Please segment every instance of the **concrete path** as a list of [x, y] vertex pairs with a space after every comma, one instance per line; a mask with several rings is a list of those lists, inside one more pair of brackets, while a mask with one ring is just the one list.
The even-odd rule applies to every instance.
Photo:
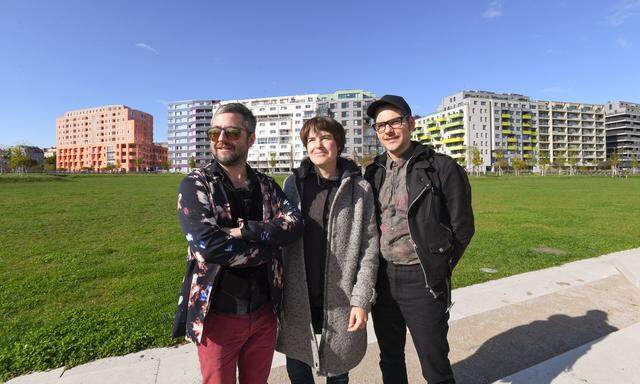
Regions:
[[[449, 337], [451, 348], [450, 358], [459, 384], [472, 383], [640, 383], [640, 315], [640, 248], [527, 273], [454, 290]], [[144, 384], [167, 383], [200, 383], [199, 369], [194, 346], [190, 344], [178, 347], [153, 349], [120, 357], [102, 359], [65, 371], [61, 369], [27, 375], [13, 379], [7, 383], [119, 383], [139, 383]], [[378, 348], [372, 328], [369, 322], [369, 349], [362, 363], [350, 373], [351, 383], [382, 383], [378, 367]], [[414, 348], [409, 341], [407, 348], [407, 364], [411, 383], [424, 382]], [[288, 383], [283, 356], [276, 353], [269, 382], [273, 384]]]

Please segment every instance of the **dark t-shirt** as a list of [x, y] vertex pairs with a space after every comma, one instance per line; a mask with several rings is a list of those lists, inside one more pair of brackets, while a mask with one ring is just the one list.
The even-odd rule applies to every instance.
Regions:
[[[213, 298], [213, 306], [216, 312], [235, 314], [246, 314], [261, 308], [269, 299], [269, 290], [267, 270], [267, 263], [259, 266], [243, 268], [224, 267]], [[245, 220], [262, 221], [263, 215], [262, 195], [258, 181], [254, 173], [248, 169], [249, 184], [248, 189], [235, 188], [227, 176], [223, 177], [223, 183], [230, 206], [233, 223], [232, 227], [238, 227], [238, 220]]]

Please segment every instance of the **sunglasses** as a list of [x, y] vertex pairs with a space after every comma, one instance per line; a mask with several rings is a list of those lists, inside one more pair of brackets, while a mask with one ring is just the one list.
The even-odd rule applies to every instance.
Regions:
[[218, 140], [223, 131], [227, 139], [234, 141], [238, 140], [241, 136], [244, 128], [232, 126], [227, 127], [214, 127], [210, 128], [208, 132], [208, 136], [211, 141], [218, 141]]

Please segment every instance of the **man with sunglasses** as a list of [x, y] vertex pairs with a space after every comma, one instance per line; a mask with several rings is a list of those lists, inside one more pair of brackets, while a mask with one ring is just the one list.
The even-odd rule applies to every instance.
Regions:
[[203, 383], [236, 384], [236, 368], [241, 384], [267, 383], [274, 350], [276, 334], [276, 317], [281, 303], [283, 283], [282, 247], [297, 240], [303, 232], [302, 216], [295, 206], [289, 202], [281, 189], [272, 178], [254, 170], [246, 163], [248, 151], [255, 141], [256, 119], [250, 110], [239, 102], [221, 105], [214, 115], [208, 135], [214, 159], [207, 165], [190, 173], [181, 183], [178, 201], [178, 216], [188, 243], [187, 267], [181, 291], [173, 331], [174, 337], [184, 336], [197, 344]]
[[401, 96], [386, 95], [368, 106], [367, 114], [374, 120], [373, 128], [386, 151], [366, 168], [365, 177], [372, 185], [376, 202], [376, 214], [380, 232], [380, 264], [377, 283], [378, 299], [372, 310], [372, 318], [380, 350], [380, 365], [384, 383], [408, 383], [404, 351], [408, 327], [419, 358], [423, 376], [429, 383], [455, 383], [448, 355], [449, 347], [447, 339], [449, 312], [451, 304], [451, 273], [474, 234], [474, 221], [471, 203], [471, 191], [466, 172], [450, 157], [436, 152], [431, 148], [410, 140], [415, 124], [410, 107]]

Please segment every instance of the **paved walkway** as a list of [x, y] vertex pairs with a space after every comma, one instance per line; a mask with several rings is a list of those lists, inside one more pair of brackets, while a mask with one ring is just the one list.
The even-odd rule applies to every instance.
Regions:
[[[451, 360], [459, 384], [492, 383], [536, 384], [545, 383], [640, 383], [640, 265], [640, 248], [589, 259], [454, 290], [450, 328]], [[199, 383], [199, 369], [193, 344], [178, 347], [154, 349], [119, 357], [102, 359], [65, 371], [59, 369], [15, 378], [7, 383], [67, 383], [138, 383], [145, 384], [168, 383]], [[381, 383], [377, 361], [378, 349], [374, 334], [369, 323], [369, 349], [362, 363], [350, 373], [351, 383]], [[411, 383], [423, 382], [415, 350], [409, 342], [407, 346], [407, 361]], [[276, 354], [269, 383], [288, 383], [282, 355]]]

